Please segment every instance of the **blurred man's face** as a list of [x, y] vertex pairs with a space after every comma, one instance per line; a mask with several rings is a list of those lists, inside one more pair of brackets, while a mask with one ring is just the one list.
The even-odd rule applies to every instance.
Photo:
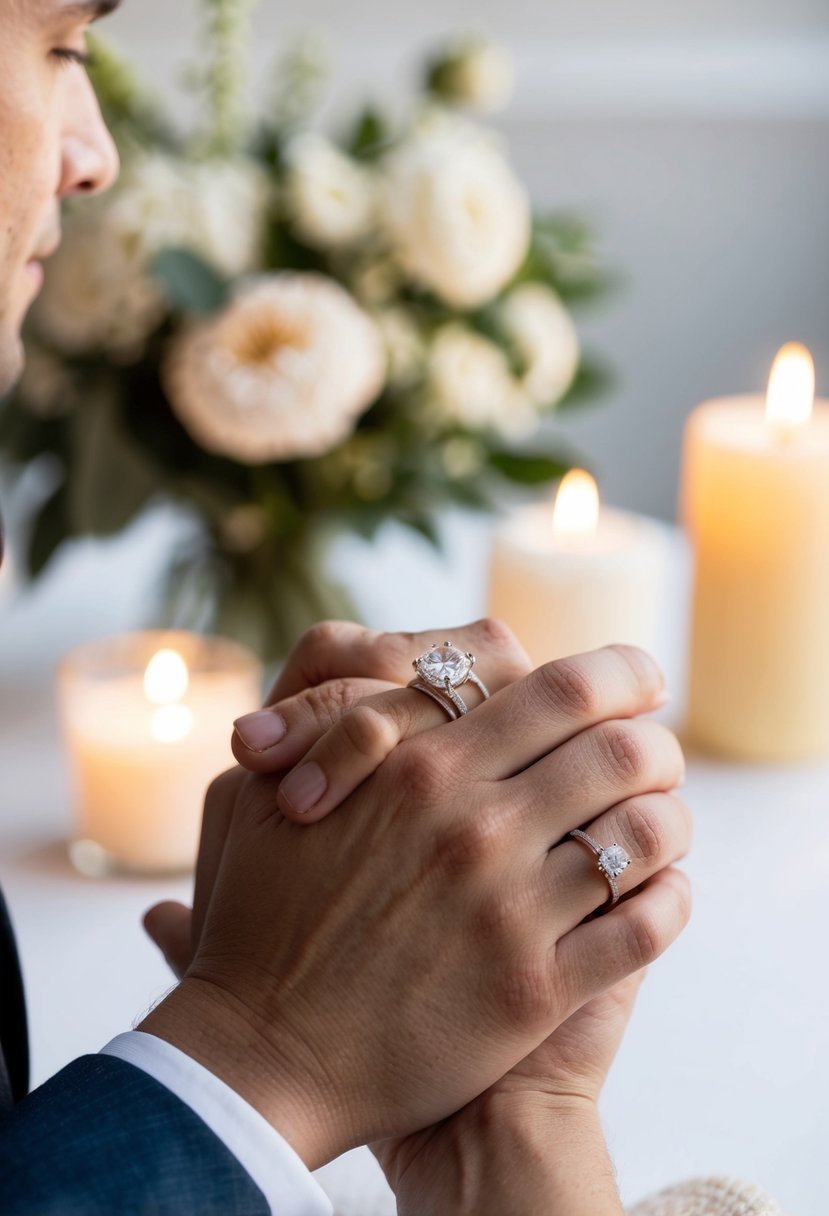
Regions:
[[22, 370], [23, 356], [20, 333], [24, 317], [43, 283], [42, 259], [53, 253], [60, 238], [59, 201], [71, 195], [90, 194], [110, 187], [118, 173], [118, 156], [101, 115], [84, 67], [85, 33], [92, 20], [115, 8], [119, 0], [0, 0], [0, 396], [10, 388]]

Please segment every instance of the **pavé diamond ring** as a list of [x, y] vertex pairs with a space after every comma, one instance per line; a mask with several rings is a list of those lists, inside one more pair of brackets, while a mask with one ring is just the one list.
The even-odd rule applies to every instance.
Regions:
[[580, 841], [587, 845], [598, 858], [598, 869], [608, 881], [612, 893], [609, 907], [613, 907], [618, 901], [620, 896], [617, 879], [631, 863], [631, 859], [623, 848], [615, 842], [605, 847], [599, 845], [597, 841], [583, 831], [577, 829], [568, 833], [571, 837]]
[[475, 684], [485, 699], [489, 699], [490, 695], [485, 685], [473, 671], [475, 656], [469, 652], [462, 652], [447, 641], [443, 645], [433, 644], [431, 648], [412, 662], [417, 676], [408, 685], [429, 696], [444, 708], [452, 720], [469, 712], [469, 708], [456, 690], [465, 683]]

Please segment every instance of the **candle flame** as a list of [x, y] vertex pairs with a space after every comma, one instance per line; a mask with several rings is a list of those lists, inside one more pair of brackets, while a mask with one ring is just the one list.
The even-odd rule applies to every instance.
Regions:
[[553, 515], [553, 532], [558, 537], [571, 537], [591, 534], [595, 532], [598, 524], [600, 507], [598, 488], [592, 476], [584, 470], [574, 468], [563, 478], [556, 497]]
[[192, 711], [186, 706], [179, 704], [168, 704], [160, 707], [153, 713], [151, 723], [151, 732], [154, 739], [162, 743], [176, 743], [185, 738], [192, 730], [194, 721]]
[[184, 660], [175, 650], [163, 649], [155, 654], [147, 666], [144, 677], [144, 688], [146, 697], [152, 704], [164, 706], [180, 701], [186, 694], [189, 683], [189, 672]]
[[766, 403], [766, 417], [769, 425], [783, 435], [791, 435], [809, 423], [813, 411], [815, 391], [815, 371], [813, 359], [808, 349], [800, 343], [792, 342], [783, 346], [776, 356], [771, 372]]

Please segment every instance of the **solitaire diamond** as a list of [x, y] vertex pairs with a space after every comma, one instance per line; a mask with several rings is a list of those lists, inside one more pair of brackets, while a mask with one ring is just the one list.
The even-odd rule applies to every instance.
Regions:
[[599, 867], [609, 878], [617, 878], [631, 863], [630, 858], [622, 847], [617, 844], [613, 844], [601, 850], [598, 861]]
[[445, 688], [447, 679], [453, 688], [461, 685], [468, 679], [474, 661], [470, 655], [462, 653], [448, 642], [441, 645], [435, 645], [416, 660], [414, 666], [420, 677], [434, 687]]

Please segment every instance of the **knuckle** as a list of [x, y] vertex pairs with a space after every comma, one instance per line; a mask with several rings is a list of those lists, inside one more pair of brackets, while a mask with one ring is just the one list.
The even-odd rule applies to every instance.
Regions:
[[329, 651], [336, 648], [341, 643], [344, 627], [344, 622], [333, 620], [326, 620], [314, 623], [300, 636], [296, 649], [313, 655], [323, 651]]
[[326, 729], [342, 720], [345, 714], [353, 708], [356, 696], [355, 688], [348, 679], [334, 679], [307, 690], [304, 696], [306, 704], [319, 725]]
[[601, 699], [599, 687], [584, 665], [576, 659], [563, 659], [547, 664], [537, 672], [539, 691], [545, 702], [556, 713], [564, 712], [567, 716], [582, 719], [591, 719], [600, 713]]
[[477, 640], [484, 646], [501, 650], [510, 650], [516, 648], [519, 644], [514, 632], [506, 623], [496, 618], [486, 617], [472, 624], [471, 630]]
[[619, 820], [619, 832], [629, 852], [647, 866], [655, 865], [660, 859], [664, 850], [665, 838], [665, 828], [662, 820], [654, 808], [642, 803], [631, 802], [622, 808]]
[[640, 731], [633, 722], [610, 722], [602, 725], [599, 729], [599, 745], [602, 761], [613, 782], [628, 785], [642, 779], [648, 769], [648, 756]]
[[396, 733], [391, 719], [369, 705], [358, 705], [344, 714], [341, 722], [341, 728], [352, 751], [367, 758], [375, 758], [380, 754], [386, 755], [396, 743]]
[[668, 939], [663, 925], [652, 912], [639, 910], [630, 917], [627, 926], [627, 951], [636, 969], [640, 969], [654, 961], [668, 945]]

